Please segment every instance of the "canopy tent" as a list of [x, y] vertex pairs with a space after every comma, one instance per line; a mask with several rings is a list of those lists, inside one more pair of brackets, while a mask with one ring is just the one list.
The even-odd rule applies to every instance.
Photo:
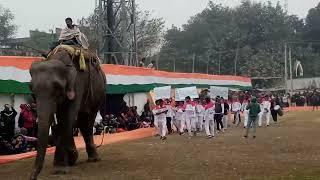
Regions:
[[[197, 86], [197, 88], [210, 88], [210, 86], [220, 86], [241, 89], [252, 89], [251, 79], [249, 78], [237, 76], [227, 76], [213, 75], [190, 73], [177, 73], [153, 70], [151, 69], [117, 65], [108, 65], [110, 64], [101, 66], [107, 78], [107, 94], [122, 94], [140, 92], [148, 92], [156, 87], [171, 85], [172, 88], [193, 86]], [[31, 78], [29, 72], [29, 68], [33, 61], [39, 61], [43, 58], [35, 57], [0, 56], [0, 93], [4, 93], [27, 94], [31, 93], [28, 84]]]

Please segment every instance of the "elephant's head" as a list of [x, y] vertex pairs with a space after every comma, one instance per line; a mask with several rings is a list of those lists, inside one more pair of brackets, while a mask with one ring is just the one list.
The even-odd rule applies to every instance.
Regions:
[[65, 63], [59, 60], [50, 60], [46, 61], [38, 62], [32, 64], [30, 71], [31, 78], [30, 87], [36, 99], [37, 107], [38, 120], [39, 124], [38, 137], [38, 146], [36, 159], [34, 168], [30, 179], [36, 179], [41, 170], [43, 166], [48, 140], [49, 127], [54, 118], [54, 113], [56, 112], [57, 104], [60, 102], [67, 100], [73, 100], [74, 96], [74, 92], [73, 88], [76, 76], [76, 70], [74, 67], [66, 65]]

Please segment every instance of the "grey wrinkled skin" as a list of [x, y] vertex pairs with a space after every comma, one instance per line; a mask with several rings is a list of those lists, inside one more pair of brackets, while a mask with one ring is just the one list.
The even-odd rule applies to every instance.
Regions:
[[[58, 52], [46, 61], [33, 63], [30, 69], [31, 78], [30, 87], [36, 99], [39, 124], [38, 137], [38, 145], [37, 154], [33, 169], [31, 174], [30, 179], [36, 180], [43, 166], [48, 139], [49, 127], [54, 119], [54, 113], [56, 113], [58, 124], [55, 132], [56, 146], [56, 150], [54, 156], [54, 167], [60, 171], [66, 172], [67, 167], [75, 164], [78, 158], [78, 154], [73, 137], [72, 130], [73, 126], [77, 125], [80, 129], [82, 135], [86, 144], [86, 149], [89, 162], [97, 162], [99, 158], [93, 139], [92, 130], [96, 115], [99, 109], [104, 105], [105, 97], [106, 78], [100, 67], [99, 62], [94, 61], [86, 62], [87, 71], [79, 71], [79, 65], [76, 60], [72, 60], [68, 53], [62, 50]], [[70, 98], [67, 94], [74, 91], [74, 98]]]

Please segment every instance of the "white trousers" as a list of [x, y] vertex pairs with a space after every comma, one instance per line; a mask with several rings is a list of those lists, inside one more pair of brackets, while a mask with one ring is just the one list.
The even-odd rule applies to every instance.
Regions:
[[244, 110], [243, 114], [244, 112], [244, 127], [247, 127], [249, 116], [249, 111], [248, 110]]
[[157, 135], [160, 135], [159, 128], [159, 123], [158, 119], [154, 119], [154, 125], [156, 132]]
[[198, 116], [197, 119], [198, 117], [197, 126], [199, 128], [199, 132], [200, 130], [202, 133], [203, 129], [204, 123], [203, 124], [204, 116]]
[[176, 131], [180, 131], [181, 121], [181, 120], [176, 118], [175, 116], [172, 121], [172, 122], [176, 129]]
[[214, 128], [215, 130], [214, 117], [212, 116], [208, 117], [206, 117], [205, 120], [205, 127], [206, 135], [209, 136], [214, 136]]
[[194, 116], [192, 116], [186, 115], [186, 125], [189, 135], [192, 135], [192, 131], [196, 131], [196, 122], [199, 120]]
[[179, 127], [180, 133], [183, 133], [184, 131], [184, 129], [189, 129], [187, 128], [186, 119], [184, 118], [181, 119], [177, 121], [180, 121], [180, 126]]
[[158, 122], [159, 130], [159, 134], [160, 132], [161, 137], [165, 137], [166, 135], [167, 130], [166, 123], [166, 119], [159, 119]]
[[234, 121], [237, 126], [239, 125], [241, 120], [240, 111], [236, 111], [235, 113], [234, 111]]
[[270, 117], [271, 113], [269, 112], [260, 112], [259, 115], [259, 122], [258, 123], [260, 128], [262, 126], [263, 122], [262, 122], [265, 117], [266, 121], [266, 125], [269, 125], [270, 123]]
[[229, 114], [225, 115], [223, 115], [223, 120], [222, 118], [223, 121], [224, 129], [227, 129], [228, 128]]

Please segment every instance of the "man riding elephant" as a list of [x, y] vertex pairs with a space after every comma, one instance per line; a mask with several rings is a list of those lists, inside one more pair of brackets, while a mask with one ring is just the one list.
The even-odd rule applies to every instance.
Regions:
[[72, 45], [79, 45], [83, 47], [84, 49], [88, 49], [89, 46], [88, 41], [86, 37], [80, 30], [78, 27], [79, 26], [74, 25], [72, 19], [70, 18], [66, 18], [65, 22], [66, 22], [67, 27], [61, 31], [60, 37], [59, 38], [59, 42], [63, 43], [61, 44]]
[[52, 43], [49, 53], [41, 55], [47, 58], [48, 54], [59, 45], [61, 44], [68, 45], [75, 45], [83, 48], [84, 49], [88, 49], [89, 45], [87, 37], [82, 33], [77, 25], [73, 24], [73, 20], [69, 17], [65, 19], [66, 26], [61, 32], [59, 37], [59, 41]]

